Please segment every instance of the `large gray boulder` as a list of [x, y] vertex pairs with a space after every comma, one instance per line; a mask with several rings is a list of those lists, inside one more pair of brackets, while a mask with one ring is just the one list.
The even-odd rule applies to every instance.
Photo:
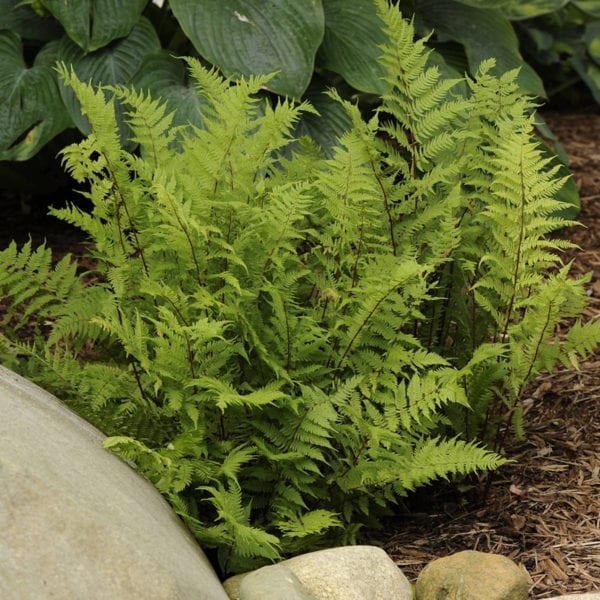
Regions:
[[7, 369], [0, 367], [0, 598], [7, 600], [91, 599], [106, 600], [164, 599], [227, 600], [227, 596], [205, 555], [175, 514], [153, 486], [125, 463], [102, 447], [103, 434], [70, 411], [53, 396]]

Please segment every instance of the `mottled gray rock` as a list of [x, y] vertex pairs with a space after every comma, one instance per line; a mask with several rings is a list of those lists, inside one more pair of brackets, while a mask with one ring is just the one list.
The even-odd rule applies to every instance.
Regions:
[[293, 572], [289, 568], [281, 564], [264, 567], [249, 573], [241, 580], [239, 590], [239, 596], [240, 600], [292, 600], [317, 600], [314, 595], [308, 592]]
[[512, 561], [504, 556], [473, 551], [463, 551], [450, 556], [435, 560], [428, 564], [417, 578], [416, 595], [419, 600], [527, 600], [529, 583], [527, 575]]
[[91, 599], [100, 600], [161, 599], [227, 600], [227, 596], [204, 554], [172, 510], [152, 485], [121, 460], [102, 448], [102, 434], [70, 411], [49, 393], [0, 366], [0, 599], [7, 600]]
[[[279, 563], [292, 571], [307, 591], [319, 600], [412, 600], [413, 596], [410, 584], [401, 571], [383, 549], [372, 546], [348, 546], [339, 548], [328, 549], [300, 555]], [[248, 574], [242, 574], [229, 579], [225, 582], [224, 586], [231, 600], [243, 600], [240, 595], [240, 590]]]

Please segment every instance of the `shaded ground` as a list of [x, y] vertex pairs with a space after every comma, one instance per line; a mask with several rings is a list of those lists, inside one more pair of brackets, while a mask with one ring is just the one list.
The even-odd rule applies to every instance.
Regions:
[[[497, 473], [486, 498], [461, 507], [463, 500], [459, 495], [437, 490], [435, 497], [425, 497], [423, 491], [412, 504], [413, 516], [394, 520], [390, 525], [384, 547], [409, 578], [416, 578], [423, 567], [432, 560], [465, 549], [499, 553], [509, 557], [526, 569], [531, 578], [531, 598], [540, 599], [555, 595], [600, 590], [600, 352], [595, 357], [580, 365], [579, 371], [559, 369], [554, 374], [541, 377], [531, 385], [525, 403], [526, 441], [509, 445], [508, 454], [515, 462]], [[571, 158], [571, 165], [582, 199], [582, 212], [579, 219], [583, 226], [560, 233], [579, 244], [581, 251], [572, 253], [575, 273], [593, 272], [593, 279], [589, 286], [590, 303], [587, 316], [594, 319], [600, 317], [600, 115], [570, 115], [550, 114], [546, 118]], [[428, 507], [421, 512], [419, 503]]]
[[[408, 577], [415, 578], [423, 567], [433, 559], [465, 549], [502, 553], [527, 569], [531, 579], [531, 596], [538, 600], [562, 593], [584, 592], [600, 589], [600, 426], [598, 415], [600, 392], [600, 354], [580, 366], [580, 370], [560, 370], [537, 380], [530, 388], [525, 401], [527, 440], [509, 445], [509, 455], [516, 461], [496, 474], [485, 501], [470, 499], [469, 505], [460, 494], [437, 488], [432, 492], [422, 491], [411, 504], [410, 516], [394, 518], [385, 532], [384, 546]], [[593, 272], [593, 279], [589, 286], [590, 302], [587, 317], [596, 319], [600, 313], [600, 114], [564, 115], [545, 116], [571, 157], [573, 170], [582, 198], [581, 221], [585, 226], [561, 233], [581, 246], [581, 251], [573, 253], [575, 273]], [[45, 240], [60, 256], [69, 250], [78, 256], [84, 253], [81, 234], [45, 216], [45, 206], [31, 206], [29, 215], [19, 214], [17, 195], [3, 194], [0, 201], [4, 218], [0, 220], [0, 249], [14, 238], [23, 243], [30, 235], [36, 244]]]

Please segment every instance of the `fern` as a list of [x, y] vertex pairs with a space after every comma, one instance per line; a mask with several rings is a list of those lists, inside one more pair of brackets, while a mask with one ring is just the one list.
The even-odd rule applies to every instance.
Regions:
[[8, 330], [15, 331], [29, 324], [34, 315], [43, 316], [53, 315], [58, 306], [67, 299], [81, 291], [75, 276], [76, 265], [67, 255], [52, 267], [50, 250], [43, 245], [33, 251], [30, 241], [19, 250], [13, 241], [1, 254], [2, 266], [0, 273], [0, 289], [5, 289], [10, 302], [2, 323]]
[[[95, 91], [62, 66], [59, 74], [74, 90], [92, 127], [88, 138], [63, 150], [63, 161], [93, 207], [87, 212], [73, 205], [52, 213], [87, 232], [95, 265], [93, 276], [78, 275], [70, 257], [53, 266], [49, 250], [11, 246], [0, 253], [0, 290], [5, 311], [0, 349], [11, 365], [53, 391], [109, 435], [105, 445], [129, 461], [157, 486], [206, 547], [215, 547], [224, 571], [242, 570], [303, 549], [359, 539], [361, 528], [376, 525], [401, 497], [433, 481], [500, 467], [506, 460], [498, 454], [509, 426], [522, 432], [521, 390], [538, 372], [585, 358], [600, 341], [598, 323], [581, 324], [586, 279], [572, 279], [559, 254], [566, 244], [546, 235], [568, 223], [556, 216], [556, 194], [563, 183], [532, 137], [532, 102], [519, 92], [514, 71], [497, 78], [490, 75], [493, 60], [483, 63], [475, 80], [447, 81], [430, 64], [428, 51], [396, 9], [378, 0], [390, 41], [381, 50], [390, 88], [376, 113], [365, 122], [357, 107], [335, 96], [353, 123], [326, 159], [308, 141], [291, 138], [298, 116], [312, 107], [281, 100], [273, 106], [257, 96], [268, 76], [234, 83], [188, 58], [202, 113], [202, 128], [175, 128], [163, 102], [119, 86]], [[119, 145], [113, 102], [124, 105], [136, 153]], [[17, 330], [27, 325], [37, 333], [31, 345], [15, 341]], [[469, 94], [454, 93], [460, 82]]]

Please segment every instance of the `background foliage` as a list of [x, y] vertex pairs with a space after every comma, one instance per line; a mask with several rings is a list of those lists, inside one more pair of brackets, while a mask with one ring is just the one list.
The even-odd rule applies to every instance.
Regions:
[[[595, 101], [600, 101], [600, 5], [594, 0], [401, 0], [400, 5], [405, 15], [414, 15], [422, 36], [434, 29], [433, 45], [442, 53], [449, 65], [460, 73], [467, 71], [473, 73], [483, 59], [492, 57], [496, 58], [496, 72], [501, 73], [520, 65], [519, 83], [524, 90], [539, 98], [552, 98], [562, 89], [573, 85], [583, 79]], [[568, 103], [567, 96], [562, 99]]]
[[[174, 123], [200, 123], [186, 71], [175, 56], [192, 55], [218, 67], [227, 76], [274, 74], [267, 87], [272, 93], [297, 99], [308, 98], [322, 116], [303, 115], [297, 130], [309, 134], [326, 150], [349, 125], [346, 115], [323, 91], [334, 85], [343, 96], [360, 98], [367, 107], [386, 89], [377, 57], [385, 36], [373, 0], [299, 0], [295, 2], [272, 0], [267, 7], [259, 0], [166, 0], [161, 8], [145, 0], [80, 0], [66, 4], [58, 0], [0, 0], [0, 161], [23, 161], [32, 157], [51, 140], [71, 126], [85, 135], [90, 131], [71, 91], [59, 83], [53, 67], [57, 59], [72, 65], [81, 79], [104, 85], [130, 84], [164, 98], [177, 112]], [[496, 58], [496, 74], [520, 66], [519, 81], [524, 90], [542, 98], [572, 84], [575, 78], [584, 80], [597, 100], [600, 96], [600, 11], [593, 2], [582, 0], [500, 0], [405, 0], [399, 3], [404, 16], [414, 15], [420, 36], [436, 32], [429, 42], [442, 52], [433, 59], [448, 76], [474, 73], [483, 59]], [[126, 126], [122, 114], [117, 114], [124, 140]]]
[[[343, 112], [322, 92], [325, 84], [313, 76], [315, 71], [335, 71], [356, 89], [377, 94], [383, 91], [382, 72], [377, 62], [378, 47], [385, 39], [372, 0], [360, 0], [350, 3], [337, 0], [289, 2], [278, 0], [269, 3], [268, 10], [257, 0], [192, 1], [172, 0], [162, 8], [143, 0], [82, 0], [67, 5], [61, 1], [39, 0], [22, 3], [15, 0], [3, 0], [0, 4], [0, 80], [2, 84], [0, 122], [0, 160], [24, 160], [31, 157], [51, 139], [66, 128], [75, 125], [84, 134], [90, 132], [71, 91], [59, 84], [52, 67], [57, 58], [70, 64], [82, 80], [105, 84], [132, 84], [164, 98], [178, 111], [175, 123], [191, 122], [200, 125], [195, 96], [190, 88], [183, 65], [174, 55], [196, 55], [218, 66], [226, 76], [252, 75], [274, 73], [268, 87], [273, 93], [299, 99], [304, 95], [311, 97], [324, 116], [317, 127], [314, 118], [307, 118], [301, 126], [327, 145], [349, 124]], [[119, 115], [120, 127], [125, 128], [123, 117]]]

